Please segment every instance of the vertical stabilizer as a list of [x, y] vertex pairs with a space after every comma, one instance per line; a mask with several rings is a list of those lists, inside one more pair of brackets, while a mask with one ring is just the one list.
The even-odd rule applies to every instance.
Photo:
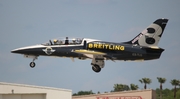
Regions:
[[130, 41], [126, 43], [136, 44], [140, 46], [156, 47], [157, 47], [161, 37], [168, 21], [168, 19], [161, 18], [163, 19], [158, 19], [155, 21], [149, 26], [138, 35], [133, 39]]

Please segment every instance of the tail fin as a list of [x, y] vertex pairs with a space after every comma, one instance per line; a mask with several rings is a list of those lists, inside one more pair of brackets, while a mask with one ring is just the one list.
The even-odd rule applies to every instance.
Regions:
[[157, 47], [158, 44], [165, 28], [168, 21], [168, 19], [161, 18], [163, 19], [158, 19], [155, 21], [143, 31], [135, 37], [135, 38], [128, 42], [126, 43], [136, 44], [141, 46], [156, 47]]

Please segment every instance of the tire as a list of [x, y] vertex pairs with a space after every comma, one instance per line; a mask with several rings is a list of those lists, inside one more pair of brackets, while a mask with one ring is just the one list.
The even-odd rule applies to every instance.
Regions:
[[36, 64], [34, 63], [36, 62], [31, 62], [30, 65], [31, 68], [34, 68]]
[[92, 70], [97, 73], [99, 73], [101, 70], [100, 66], [95, 64], [95, 65], [92, 66]]

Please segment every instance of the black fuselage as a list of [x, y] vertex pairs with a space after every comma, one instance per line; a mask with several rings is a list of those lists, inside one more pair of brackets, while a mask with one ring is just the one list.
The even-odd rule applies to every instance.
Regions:
[[80, 58], [78, 59], [90, 58], [85, 55], [80, 53], [76, 53], [71, 50], [74, 50], [83, 49], [106, 53], [107, 55], [112, 57], [115, 60], [145, 60], [158, 59], [163, 51], [165, 50], [161, 48], [154, 48], [138, 46], [130, 44], [121, 43], [117, 43], [98, 41], [93, 41], [95, 42], [90, 42], [86, 44], [68, 45], [38, 45], [25, 48], [21, 48], [17, 50], [13, 50], [12, 53], [16, 53], [28, 55], [41, 56], [39, 55], [48, 56], [52, 56], [65, 57]]

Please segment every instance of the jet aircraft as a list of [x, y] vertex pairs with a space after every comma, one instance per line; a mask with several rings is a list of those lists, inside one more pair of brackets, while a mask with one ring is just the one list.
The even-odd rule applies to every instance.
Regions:
[[15, 49], [10, 52], [15, 53], [22, 54], [27, 58], [32, 58], [32, 62], [30, 62], [30, 67], [34, 68], [35, 67], [35, 63], [34, 61], [40, 56], [52, 56], [63, 57], [67, 57], [72, 59], [77, 58], [81, 60], [90, 59], [92, 60], [91, 64], [92, 66], [92, 70], [98, 73], [105, 65], [105, 60], [110, 60], [114, 61], [118, 60], [131, 61], [137, 61], [148, 60], [159, 59], [161, 55], [161, 53], [165, 50], [162, 48], [158, 47], [158, 44], [168, 21], [168, 19], [162, 18], [156, 20], [134, 38], [132, 40], [125, 42], [112, 42], [86, 38], [68, 38], [70, 37], [63, 38], [59, 38], [50, 40], [46, 43], [30, 46]]

